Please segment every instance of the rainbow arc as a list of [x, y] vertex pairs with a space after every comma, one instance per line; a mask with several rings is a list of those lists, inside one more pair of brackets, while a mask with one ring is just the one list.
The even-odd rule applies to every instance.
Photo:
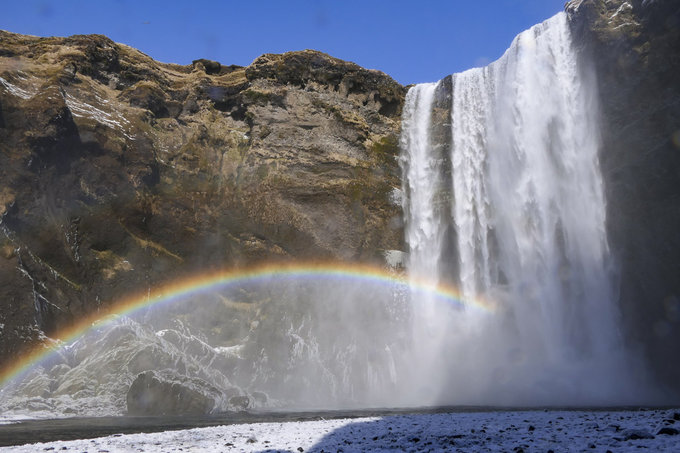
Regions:
[[238, 268], [200, 274], [161, 285], [157, 288], [125, 298], [113, 304], [107, 309], [84, 319], [54, 335], [60, 341], [51, 346], [37, 348], [23, 357], [0, 369], [0, 387], [16, 378], [44, 360], [59, 349], [69, 344], [94, 327], [131, 314], [146, 307], [154, 306], [217, 291], [236, 288], [240, 286], [262, 285], [280, 282], [300, 280], [320, 281], [326, 279], [343, 280], [349, 283], [362, 283], [396, 287], [408, 290], [415, 295], [421, 294], [462, 309], [470, 309], [493, 312], [492, 304], [482, 300], [463, 300], [459, 291], [450, 286], [433, 284], [425, 280], [414, 279], [377, 266], [342, 262], [340, 263], [322, 263], [268, 264], [244, 268]]

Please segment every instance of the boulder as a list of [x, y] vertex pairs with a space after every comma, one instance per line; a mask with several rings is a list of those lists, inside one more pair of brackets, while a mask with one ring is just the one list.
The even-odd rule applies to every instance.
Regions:
[[250, 398], [247, 396], [239, 395], [241, 396], [235, 396], [229, 399], [229, 404], [234, 407], [240, 409], [244, 410], [248, 408], [250, 406], [251, 402]]
[[217, 389], [201, 379], [179, 375], [169, 371], [145, 371], [137, 376], [129, 388], [127, 395], [127, 407], [129, 415], [201, 415], [211, 413], [217, 402], [221, 397], [221, 393]]
[[203, 70], [207, 74], [211, 75], [215, 74], [219, 74], [221, 70], [221, 64], [218, 62], [206, 59], [192, 60], [192, 65], [194, 68]]

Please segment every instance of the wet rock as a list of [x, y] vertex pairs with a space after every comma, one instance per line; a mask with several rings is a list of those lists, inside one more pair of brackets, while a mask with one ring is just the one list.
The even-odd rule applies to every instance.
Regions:
[[680, 118], [680, 85], [676, 81], [680, 68], [680, 12], [677, 1], [607, 0], [572, 0], [566, 6], [576, 43], [588, 55], [593, 57], [589, 67], [595, 68], [601, 115], [602, 145], [599, 158], [607, 204], [607, 231], [612, 254], [619, 260], [620, 278], [620, 306], [627, 335], [644, 345], [652, 369], [675, 393], [671, 399], [677, 402], [680, 397], [680, 361], [667, 359], [677, 355], [677, 346], [680, 342], [680, 319], [674, 315], [680, 294], [680, 281], [677, 277], [678, 258], [680, 254], [680, 205], [677, 200], [680, 183], [680, 141], [674, 140]]
[[269, 398], [268, 397], [266, 393], [258, 391], [255, 391], [251, 393], [251, 395], [255, 403], [262, 404], [262, 405], [266, 404]]
[[662, 427], [657, 433], [657, 435], [676, 435], [680, 434], [680, 431], [677, 429], [669, 427]]
[[209, 384], [201, 379], [182, 376], [169, 372], [147, 371], [138, 375], [129, 388], [127, 395], [127, 407], [129, 415], [199, 415], [211, 413], [217, 401], [220, 397], [220, 392]]
[[251, 406], [251, 401], [249, 397], [244, 395], [239, 395], [241, 396], [235, 396], [229, 399], [229, 404], [234, 407], [240, 409], [244, 410]]

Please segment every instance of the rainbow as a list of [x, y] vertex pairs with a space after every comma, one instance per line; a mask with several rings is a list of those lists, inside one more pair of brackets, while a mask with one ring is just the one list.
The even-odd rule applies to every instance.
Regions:
[[52, 353], [69, 344], [97, 325], [101, 326], [102, 322], [110, 322], [144, 308], [214, 291], [221, 290], [240, 285], [252, 285], [305, 278], [320, 279], [337, 279], [353, 282], [395, 286], [410, 290], [413, 294], [426, 294], [459, 308], [470, 308], [492, 313], [493, 309], [491, 304], [482, 300], [463, 300], [459, 291], [450, 286], [433, 284], [424, 280], [415, 280], [380, 267], [350, 263], [285, 263], [283, 264], [267, 264], [244, 268], [237, 268], [202, 274], [164, 284], [153, 290], [143, 293], [138, 293], [111, 305], [106, 309], [86, 318], [54, 335], [59, 340], [52, 345], [37, 348], [7, 366], [0, 367], [0, 388], [49, 357]]

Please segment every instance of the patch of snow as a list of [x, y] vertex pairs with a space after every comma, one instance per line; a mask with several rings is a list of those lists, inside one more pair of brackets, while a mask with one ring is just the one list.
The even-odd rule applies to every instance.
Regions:
[[614, 14], [610, 17], [608, 22], [610, 23], [621, 13], [627, 11], [632, 11], [633, 9], [632, 5], [628, 2], [627, 1], [621, 4], [621, 5]]
[[625, 22], [613, 28], [613, 30], [616, 30], [623, 27], [631, 26], [635, 26], [636, 24], [632, 22]]
[[217, 353], [227, 357], [232, 357], [241, 358], [241, 352], [244, 346], [244, 345], [240, 344], [235, 346], [223, 347], [215, 347], [214, 350]]
[[[320, 452], [325, 451], [463, 451], [467, 452], [530, 451], [638, 451], [642, 448], [651, 451], [680, 451], [680, 435], [659, 434], [660, 429], [672, 422], [673, 412], [665, 410], [625, 411], [572, 411], [535, 410], [402, 415], [395, 416], [296, 422], [253, 423], [144, 434], [115, 435], [93, 439], [69, 441], [58, 441], [3, 448], [0, 451], [29, 452], [50, 450], [127, 452], [198, 451], [207, 452], [244, 451]], [[641, 433], [635, 437], [629, 433]]]
[[583, 2], [583, 0], [570, 0], [565, 6], [566, 11], [570, 13], [572, 13], [577, 12]]
[[73, 96], [69, 94], [66, 94], [66, 103], [74, 116], [81, 117], [89, 117], [94, 119], [99, 122], [112, 128], [122, 128], [121, 122], [118, 119], [126, 120], [118, 115], [115, 115], [119, 118], [115, 120], [113, 115], [89, 104], [78, 100]]
[[28, 99], [32, 98], [35, 94], [35, 92], [31, 92], [27, 90], [18, 87], [12, 84], [0, 76], [0, 84], [6, 88], [9, 93], [15, 96], [19, 97], [23, 99]]
[[21, 420], [22, 422], [22, 418], [18, 417], [14, 418], [0, 419], [0, 425], [6, 425], [20, 422]]
[[[91, 118], [100, 123], [113, 129], [117, 129], [122, 132], [125, 137], [131, 140], [135, 139], [127, 134], [123, 124], [129, 124], [129, 121], [125, 117], [118, 113], [108, 113], [90, 104], [79, 100], [70, 94], [66, 93], [65, 101], [73, 116], [84, 118]], [[98, 96], [96, 94], [95, 96], [99, 102], [107, 103]]]

